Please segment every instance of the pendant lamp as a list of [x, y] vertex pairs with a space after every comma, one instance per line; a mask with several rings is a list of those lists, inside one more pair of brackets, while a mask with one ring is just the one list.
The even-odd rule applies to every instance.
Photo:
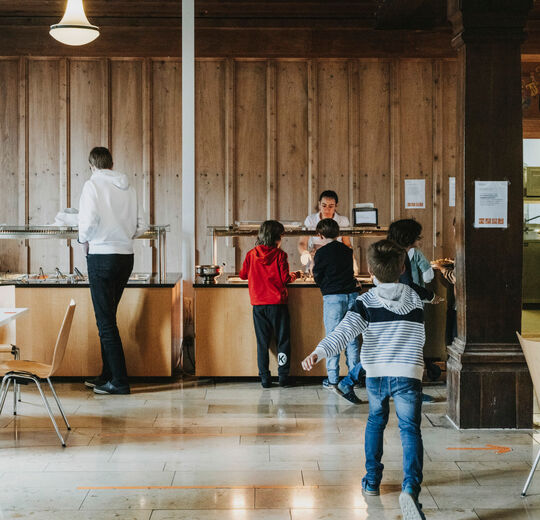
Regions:
[[68, 0], [66, 10], [61, 21], [57, 24], [50, 26], [50, 35], [58, 41], [67, 45], [77, 46], [86, 44], [96, 39], [99, 35], [99, 28], [90, 24], [85, 14], [82, 0]]

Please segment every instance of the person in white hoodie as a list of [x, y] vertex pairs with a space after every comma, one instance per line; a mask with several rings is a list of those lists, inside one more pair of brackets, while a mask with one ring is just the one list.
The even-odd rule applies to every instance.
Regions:
[[425, 340], [423, 302], [413, 288], [398, 282], [404, 270], [406, 251], [391, 240], [382, 240], [371, 245], [368, 251], [368, 265], [370, 273], [378, 279], [380, 284], [359, 296], [338, 326], [320, 342], [317, 347], [302, 363], [304, 370], [310, 370], [319, 360], [339, 354], [353, 338], [362, 333], [361, 363], [366, 372], [366, 386], [369, 402], [369, 414], [365, 432], [366, 474], [362, 481], [363, 492], [367, 495], [378, 495], [384, 467], [382, 463], [384, 430], [389, 417], [389, 399], [393, 398], [395, 406], [403, 449], [403, 477], [402, 490], [399, 500], [404, 520], [425, 520], [418, 498], [421, 489], [423, 462], [423, 446], [420, 426], [421, 422], [423, 359], [423, 348]]
[[116, 314], [118, 305], [133, 268], [134, 259], [133, 240], [137, 233], [143, 226], [143, 222], [139, 215], [136, 191], [130, 184], [127, 175], [112, 170], [113, 162], [111, 154], [107, 148], [97, 147], [91, 150], [89, 160], [92, 177], [84, 184], [79, 205], [79, 242], [84, 246], [87, 257], [88, 276], [93, 306], [100, 338], [103, 367], [100, 376], [85, 381], [85, 385], [98, 394], [130, 394], [130, 389], [122, 344], [116, 321]]

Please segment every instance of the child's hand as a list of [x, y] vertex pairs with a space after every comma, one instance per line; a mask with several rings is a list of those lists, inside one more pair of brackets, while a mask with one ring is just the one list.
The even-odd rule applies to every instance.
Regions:
[[433, 304], [438, 304], [445, 301], [445, 299], [444, 298], [439, 296], [435, 294], [434, 297], [430, 303]]
[[318, 357], [316, 353], [314, 352], [313, 352], [302, 361], [302, 366], [305, 371], [310, 371], [313, 367], [318, 361]]

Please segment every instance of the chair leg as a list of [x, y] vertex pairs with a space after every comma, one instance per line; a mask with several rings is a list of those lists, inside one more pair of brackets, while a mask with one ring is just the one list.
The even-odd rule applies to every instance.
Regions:
[[[1, 393], [0, 410], [0, 414], [1, 414], [7, 395], [12, 378], [8, 375], [5, 375], [2, 381], [2, 385], [3, 393]], [[4, 388], [4, 384], [5, 382], [5, 386]]]
[[47, 378], [47, 380], [55, 400], [62, 416], [68, 430], [71, 430], [70, 426], [67, 419], [62, 407], [59, 399], [57, 395], [50, 379], [51, 378]]
[[15, 379], [13, 379], [13, 415], [17, 415], [17, 401], [18, 385]]
[[539, 450], [534, 463], [531, 470], [529, 474], [521, 495], [523, 497], [525, 497], [535, 472], [537, 466], [540, 460], [540, 450]]
[[[20, 350], [16, 345], [12, 345], [12, 356], [13, 354], [15, 360], [20, 360]], [[21, 385], [17, 383], [16, 385], [17, 393], [17, 398], [20, 403], [21, 401]]]
[[59, 430], [51, 409], [49, 404], [39, 382], [37, 378], [32, 377], [32, 379], [36, 384], [46, 408], [54, 427], [56, 432], [58, 436], [61, 441], [63, 447], [67, 446]]

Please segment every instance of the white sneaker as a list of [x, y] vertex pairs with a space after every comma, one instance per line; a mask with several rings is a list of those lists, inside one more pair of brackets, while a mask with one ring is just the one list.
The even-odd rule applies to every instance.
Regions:
[[426, 520], [425, 516], [418, 501], [410, 494], [404, 491], [399, 495], [399, 502], [402, 512], [403, 520]]

